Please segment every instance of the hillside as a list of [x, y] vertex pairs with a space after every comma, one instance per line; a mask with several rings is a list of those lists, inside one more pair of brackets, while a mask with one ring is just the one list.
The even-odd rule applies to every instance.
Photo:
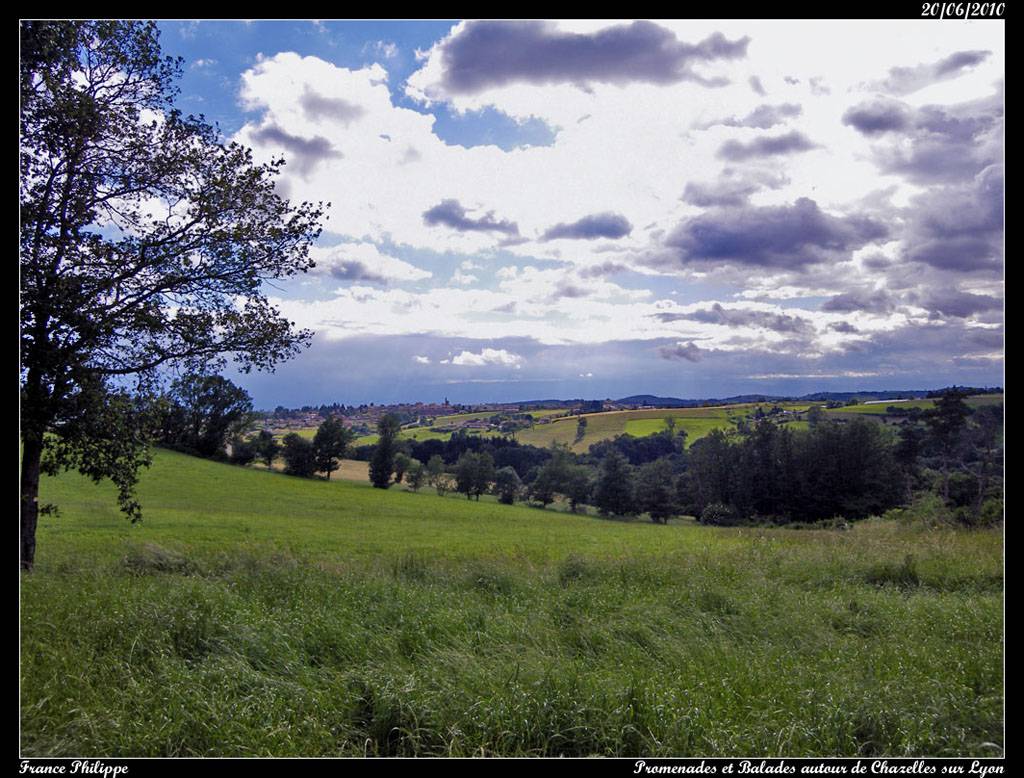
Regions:
[[606, 520], [341, 482], [310, 481], [158, 451], [139, 485], [146, 520], [132, 527], [115, 511], [113, 490], [73, 474], [43, 480], [42, 498], [60, 504], [61, 516], [42, 519], [36, 572], [21, 578], [21, 754], [28, 755], [214, 756], [316, 755], [842, 755], [999, 754], [1002, 735], [1002, 535], [997, 532], [920, 531], [889, 521], [864, 521], [848, 532], [721, 529], [674, 521], [667, 526]]

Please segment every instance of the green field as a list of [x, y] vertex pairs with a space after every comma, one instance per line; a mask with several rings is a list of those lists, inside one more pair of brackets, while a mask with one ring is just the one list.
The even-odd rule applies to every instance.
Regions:
[[368, 487], [364, 484], [305, 480], [158, 451], [139, 488], [146, 520], [132, 527], [116, 512], [113, 489], [71, 474], [43, 480], [41, 499], [61, 505], [61, 516], [41, 519], [36, 572], [21, 576], [21, 754], [26, 756], [345, 755], [1000, 755], [1003, 747], [1003, 569], [1001, 532], [918, 529], [876, 519], [846, 531], [711, 528], [676, 519], [665, 527]]
[[[935, 407], [935, 401], [931, 399], [917, 399], [919, 400], [894, 401], [866, 404], [859, 404], [826, 410], [830, 414], [853, 414], [886, 415], [888, 406], [897, 407], [902, 409], [917, 408], [923, 410], [927, 410]], [[1004, 402], [1004, 395], [998, 394], [994, 395], [977, 395], [968, 397], [964, 400], [968, 406], [974, 408], [986, 405], [994, 405]]]
[[[554, 441], [570, 445], [573, 451], [583, 454], [592, 444], [623, 434], [644, 436], [663, 431], [666, 427], [665, 419], [670, 416], [676, 419], [676, 428], [687, 431], [687, 446], [706, 435], [714, 429], [731, 429], [735, 423], [731, 420], [749, 413], [756, 408], [758, 404], [737, 404], [729, 406], [665, 409], [648, 409], [583, 414], [587, 421], [586, 433], [582, 440], [576, 441], [578, 417], [560, 419], [547, 425], [536, 425], [532, 428], [518, 433], [517, 438], [520, 442], [543, 447]], [[791, 410], [806, 410], [808, 403], [780, 403], [781, 407]], [[759, 404], [767, 410], [772, 404]]]

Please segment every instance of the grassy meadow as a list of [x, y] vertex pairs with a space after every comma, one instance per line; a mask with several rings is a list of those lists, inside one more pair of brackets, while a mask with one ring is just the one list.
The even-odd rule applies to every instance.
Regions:
[[928, 530], [888, 520], [867, 520], [846, 531], [704, 527], [685, 519], [658, 526], [390, 489], [387, 493], [353, 481], [311, 481], [158, 451], [138, 490], [146, 519], [133, 527], [117, 513], [113, 489], [72, 474], [43, 480], [40, 499], [60, 505], [61, 516], [41, 519], [36, 572], [21, 577], [21, 753], [25, 756], [702, 755], [999, 756], [1003, 745], [1003, 539], [999, 531]]

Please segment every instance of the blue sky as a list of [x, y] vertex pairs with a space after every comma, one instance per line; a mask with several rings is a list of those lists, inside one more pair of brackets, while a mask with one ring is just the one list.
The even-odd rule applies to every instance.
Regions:
[[690, 397], [1003, 383], [1003, 111], [1004, 31], [1002, 22], [680, 20], [621, 22], [576, 20], [567, 22], [465, 22], [197, 21], [160, 23], [164, 52], [185, 59], [179, 107], [217, 122], [225, 138], [251, 145], [258, 160], [287, 159], [278, 187], [284, 197], [333, 203], [311, 274], [266, 290], [286, 316], [317, 333], [309, 350], [271, 374], [236, 376], [260, 406], [451, 399], [456, 402], [574, 397], [600, 398], [645, 393]]

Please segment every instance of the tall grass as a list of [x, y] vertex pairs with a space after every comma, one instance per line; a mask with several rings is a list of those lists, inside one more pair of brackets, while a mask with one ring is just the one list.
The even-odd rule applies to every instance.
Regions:
[[707, 528], [683, 522], [660, 527], [378, 490], [351, 483], [314, 483], [161, 453], [141, 485], [147, 520], [132, 529], [110, 508], [110, 494], [72, 475], [46, 482], [44, 497], [62, 503], [62, 519], [48, 519], [40, 534], [38, 571], [21, 579], [21, 748], [23, 755], [570, 755], [999, 755], [1002, 743], [1002, 538], [993, 532], [924, 531], [872, 520], [845, 532]]

